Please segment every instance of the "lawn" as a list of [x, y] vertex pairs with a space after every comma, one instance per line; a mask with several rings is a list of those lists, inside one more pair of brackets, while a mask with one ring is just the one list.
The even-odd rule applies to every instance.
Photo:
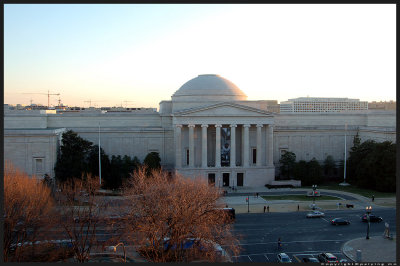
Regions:
[[[306, 201], [313, 201], [313, 197], [311, 197], [304, 195], [279, 195], [275, 196], [261, 196], [263, 199], [268, 200], [287, 200]], [[340, 198], [332, 196], [322, 195], [320, 196], [315, 198], [316, 201], [321, 200], [333, 200], [337, 201], [342, 199]]]
[[[396, 193], [389, 193], [376, 191], [368, 189], [360, 188], [354, 186], [348, 185], [350, 186], [341, 186], [337, 184], [328, 184], [326, 185], [320, 185], [316, 188], [319, 189], [327, 189], [348, 192], [361, 195], [370, 198], [371, 198], [374, 194], [375, 198], [396, 197]], [[306, 188], [312, 190], [312, 188], [310, 187], [303, 187], [301, 188]]]

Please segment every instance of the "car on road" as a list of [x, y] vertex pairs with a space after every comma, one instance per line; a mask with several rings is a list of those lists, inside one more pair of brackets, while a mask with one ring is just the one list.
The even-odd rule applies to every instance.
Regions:
[[[383, 218], [382, 217], [371, 214], [369, 215], [370, 221], [371, 222], [382, 222], [383, 220]], [[362, 222], [366, 222], [368, 221], [367, 218], [367, 214], [364, 214], [361, 218]]]
[[349, 225], [350, 223], [351, 222], [342, 218], [335, 218], [331, 220], [331, 224], [334, 225]]
[[304, 259], [303, 257], [303, 262], [308, 263], [313, 263], [311, 262], [320, 263], [320, 262], [317, 258], [311, 257], [305, 257]]
[[336, 256], [335, 256], [331, 253], [320, 253], [318, 256], [319, 261], [322, 262], [339, 262]]
[[285, 253], [279, 253], [277, 256], [278, 262], [283, 263], [291, 263], [292, 261], [289, 256]]
[[323, 212], [317, 211], [313, 211], [309, 213], [306, 215], [306, 218], [316, 218], [323, 217], [325, 216]]

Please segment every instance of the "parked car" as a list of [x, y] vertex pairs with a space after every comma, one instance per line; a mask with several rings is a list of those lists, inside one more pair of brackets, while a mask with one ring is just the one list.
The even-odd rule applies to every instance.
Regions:
[[339, 262], [337, 258], [337, 257], [330, 253], [320, 253], [318, 256], [319, 261], [322, 262]]
[[334, 225], [346, 225], [350, 224], [350, 221], [346, 220], [342, 218], [335, 218], [331, 220], [331, 224]]
[[323, 217], [325, 216], [323, 212], [317, 211], [313, 211], [309, 213], [306, 215], [306, 218], [314, 218]]
[[279, 253], [277, 256], [278, 262], [285, 263], [291, 263], [292, 261], [289, 256], [285, 253]]
[[311, 257], [305, 257], [304, 259], [303, 257], [303, 262], [307, 263], [311, 263], [314, 262], [318, 263], [320, 262], [317, 258]]
[[[383, 221], [383, 218], [382, 217], [371, 214], [369, 215], [370, 219], [370, 222], [379, 222]], [[365, 222], [369, 221], [367, 220], [367, 216], [365, 213], [361, 218], [362, 222]]]

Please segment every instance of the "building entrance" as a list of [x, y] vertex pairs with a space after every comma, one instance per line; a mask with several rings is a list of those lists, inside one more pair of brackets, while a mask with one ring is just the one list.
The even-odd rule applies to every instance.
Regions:
[[243, 173], [237, 173], [237, 186], [243, 186]]
[[224, 187], [229, 186], [229, 175], [231, 174], [227, 173], [223, 173], [223, 185]]
[[208, 184], [211, 185], [215, 185], [215, 173], [209, 173], [208, 176]]

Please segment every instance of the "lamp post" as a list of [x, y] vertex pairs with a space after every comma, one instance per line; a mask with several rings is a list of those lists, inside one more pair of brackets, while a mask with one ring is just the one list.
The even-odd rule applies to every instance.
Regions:
[[122, 245], [124, 253], [124, 261], [126, 264], [126, 252], [124, 244], [121, 242], [119, 243], [115, 246], [110, 246], [109, 249], [115, 252], [116, 252], [116, 248], [120, 245]]
[[312, 185], [313, 191], [313, 208], [315, 208], [315, 197], [317, 185]]
[[367, 232], [366, 239], [369, 239], [370, 222], [370, 215], [372, 208], [371, 206], [367, 207], [369, 206], [366, 207], [367, 221], [368, 223], [367, 228]]

